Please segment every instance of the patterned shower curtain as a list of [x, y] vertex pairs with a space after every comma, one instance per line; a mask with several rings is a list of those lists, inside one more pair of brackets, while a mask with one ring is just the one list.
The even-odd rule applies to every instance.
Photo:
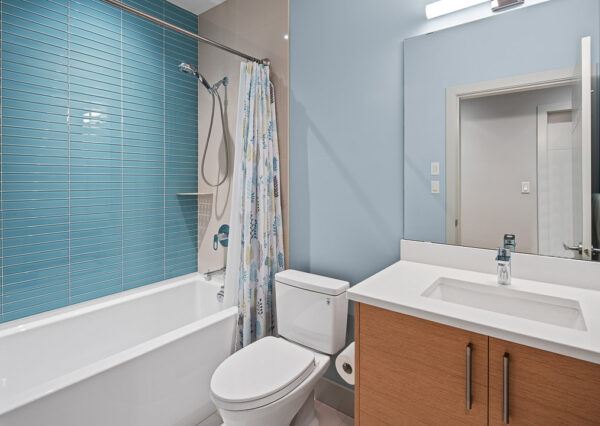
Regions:
[[255, 63], [241, 63], [240, 77], [232, 198], [229, 247], [227, 259], [226, 302], [235, 303], [234, 289], [237, 289], [237, 303], [239, 311], [237, 348], [241, 348], [259, 339], [275, 332], [274, 279], [276, 273], [284, 268], [283, 235], [279, 184], [280, 180], [279, 161], [274, 96], [269, 78], [269, 67]]

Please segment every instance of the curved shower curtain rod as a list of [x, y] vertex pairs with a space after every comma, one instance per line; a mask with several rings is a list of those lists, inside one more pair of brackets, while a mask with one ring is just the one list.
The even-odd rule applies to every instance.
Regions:
[[130, 12], [158, 24], [197, 40], [198, 41], [215, 47], [251, 61], [266, 65], [270, 65], [270, 60], [266, 58], [262, 59], [259, 59], [243, 53], [227, 46], [204, 37], [160, 19], [133, 7], [116, 0], [101, 0], [107, 3], [126, 11]]

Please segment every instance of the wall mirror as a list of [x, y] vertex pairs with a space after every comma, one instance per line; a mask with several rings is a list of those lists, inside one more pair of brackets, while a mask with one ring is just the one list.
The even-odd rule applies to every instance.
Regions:
[[507, 245], [517, 252], [597, 261], [600, 257], [600, 152], [598, 133], [598, 97], [596, 93], [600, 52], [600, 0], [552, 0], [534, 6], [518, 8], [486, 19], [405, 40], [404, 45], [405, 147], [405, 238], [409, 239], [492, 249]]

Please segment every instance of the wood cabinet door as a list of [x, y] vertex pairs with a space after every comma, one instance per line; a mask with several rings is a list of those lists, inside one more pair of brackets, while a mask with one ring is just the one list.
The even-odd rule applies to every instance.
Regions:
[[508, 379], [507, 396], [508, 419], [510, 425], [600, 425], [600, 365], [490, 337], [489, 342], [489, 425], [503, 425], [504, 379], [504, 358], [507, 354]]
[[[355, 423], [362, 426], [380, 425], [487, 425], [488, 403], [488, 337], [428, 321], [363, 304], [356, 304], [355, 314], [356, 352]], [[471, 350], [471, 408], [467, 410], [467, 347], [470, 343]]]

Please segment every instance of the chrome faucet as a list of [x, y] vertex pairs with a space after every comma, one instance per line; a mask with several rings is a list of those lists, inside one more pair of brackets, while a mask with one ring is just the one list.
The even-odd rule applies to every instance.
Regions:
[[498, 248], [498, 253], [496, 258], [497, 264], [497, 278], [498, 284], [505, 285], [509, 285], [511, 282], [511, 253], [510, 249], [506, 248]]
[[[207, 281], [211, 281], [213, 275], [222, 272], [226, 271], [226, 266], [225, 266], [217, 270], [209, 271], [208, 271], [203, 274], [204, 279]], [[223, 283], [220, 287], [218, 292], [216, 296], [219, 303], [223, 302], [224, 298], [225, 288]]]
[[221, 272], [226, 271], [226, 266], [216, 270], [204, 272], [203, 276], [206, 281], [210, 281], [212, 278], [212, 276], [216, 274]]

